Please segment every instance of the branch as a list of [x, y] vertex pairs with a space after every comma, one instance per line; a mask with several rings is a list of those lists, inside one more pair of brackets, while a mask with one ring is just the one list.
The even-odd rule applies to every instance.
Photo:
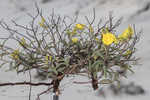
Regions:
[[37, 99], [35, 100], [40, 100], [40, 96], [48, 92], [49, 91], [51, 91], [49, 90], [53, 88], [54, 87], [49, 87], [48, 89], [44, 91], [37, 95]]
[[10, 86], [17, 85], [27, 85], [38, 86], [43, 85], [48, 86], [52, 85], [52, 81], [51, 83], [43, 83], [41, 82], [37, 83], [25, 82], [18, 82], [14, 83], [0, 83], [0, 86], [7, 86], [12, 85]]
[[75, 81], [72, 83], [79, 84], [88, 84], [92, 82], [93, 81], [83, 82], [79, 82]]

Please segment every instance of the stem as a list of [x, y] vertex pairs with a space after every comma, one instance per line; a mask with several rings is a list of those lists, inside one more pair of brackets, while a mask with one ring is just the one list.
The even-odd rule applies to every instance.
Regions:
[[54, 92], [53, 99], [54, 100], [59, 100], [59, 95], [58, 95], [55, 93]]
[[92, 83], [93, 90], [94, 90], [98, 89], [98, 85], [97, 74], [95, 78], [93, 73], [91, 73]]
[[53, 82], [53, 91], [54, 95], [53, 96], [53, 100], [59, 100], [59, 96], [60, 92], [59, 89], [60, 81], [64, 78], [60, 76], [64, 75], [63, 74], [59, 72], [57, 76], [61, 78], [57, 78], [56, 80], [53, 80], [52, 84]]

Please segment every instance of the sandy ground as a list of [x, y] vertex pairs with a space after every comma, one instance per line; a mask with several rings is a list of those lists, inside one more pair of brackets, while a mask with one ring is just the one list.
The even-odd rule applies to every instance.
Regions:
[[[36, 1], [40, 8], [42, 8], [44, 16], [48, 16], [51, 12], [54, 7], [54, 9], [56, 14], [58, 14], [64, 16], [64, 15], [73, 16], [79, 11], [80, 16], [79, 17], [79, 21], [83, 21], [84, 16], [92, 16], [92, 9], [95, 8], [96, 12], [96, 17], [97, 19], [101, 18], [105, 19], [109, 12], [113, 10], [113, 15], [117, 18], [124, 16], [124, 20], [120, 27], [118, 29], [121, 31], [130, 24], [135, 24], [138, 30], [143, 29], [143, 33], [141, 36], [141, 41], [137, 44], [137, 48], [138, 50], [136, 54], [136, 56], [140, 57], [140, 65], [134, 66], [135, 74], [130, 74], [130, 77], [127, 79], [122, 79], [127, 83], [132, 81], [141, 86], [147, 91], [145, 95], [132, 96], [128, 95], [115, 96], [110, 93], [108, 89], [107, 93], [107, 97], [105, 98], [98, 96], [97, 96], [95, 91], [92, 91], [92, 88], [88, 85], [79, 85], [73, 84], [69, 81], [76, 80], [85, 80], [87, 79], [82, 77], [66, 79], [62, 82], [61, 87], [62, 93], [59, 100], [100, 100], [98, 99], [105, 100], [148, 100], [150, 97], [150, 81], [149, 77], [150, 69], [150, 54], [149, 56], [150, 48], [149, 44], [150, 42], [150, 32], [149, 34], [150, 28], [149, 29], [150, 23], [150, 10], [143, 10], [146, 6], [150, 1], [150, 0], [50, 0], [50, 1], [46, 3], [42, 3], [41, 0], [33, 0]], [[35, 14], [35, 10], [34, 3], [32, 0], [0, 0], [0, 20], [2, 19], [9, 23], [10, 23], [11, 19], [12, 19], [19, 22], [20, 23], [25, 24], [27, 23], [29, 19], [26, 14], [28, 12], [34, 14]], [[8, 86], [6, 87], [0, 87], [0, 100], [28, 100], [28, 95], [29, 87], [25, 86]], [[17, 75], [15, 72], [6, 72], [7, 67], [0, 69], [0, 83], [7, 82], [13, 82], [29, 80], [28, 77], [28, 73], [24, 74]], [[48, 88], [46, 87], [33, 87], [32, 96], [32, 100], [35, 100], [37, 94], [41, 92], [46, 89]], [[41, 100], [52, 100], [52, 96], [51, 94], [48, 94], [41, 96]], [[7, 35], [7, 32], [0, 28], [0, 36], [2, 36]], [[37, 79], [33, 79], [34, 83], [39, 81]], [[104, 85], [100, 87], [108, 87]], [[32, 72], [35, 73], [35, 71]]]

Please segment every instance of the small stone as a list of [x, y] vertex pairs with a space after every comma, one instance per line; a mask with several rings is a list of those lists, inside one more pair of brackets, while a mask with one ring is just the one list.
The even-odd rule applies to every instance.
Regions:
[[135, 95], [144, 94], [145, 92], [145, 90], [140, 86], [135, 85], [132, 83], [128, 85], [127, 85], [125, 89], [125, 93], [131, 95]]

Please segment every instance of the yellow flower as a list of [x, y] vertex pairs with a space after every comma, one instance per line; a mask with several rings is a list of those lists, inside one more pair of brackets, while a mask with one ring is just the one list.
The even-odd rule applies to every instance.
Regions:
[[46, 55], [45, 58], [45, 60], [50, 60], [51, 61], [52, 60], [52, 56]]
[[94, 30], [92, 26], [90, 24], [89, 29], [90, 33], [94, 33]]
[[84, 24], [76, 24], [75, 28], [79, 30], [84, 30], [85, 26]]
[[128, 28], [124, 30], [124, 32], [122, 34], [117, 37], [122, 40], [123, 39], [124, 40], [128, 39], [132, 36], [134, 32], [131, 26], [128, 26]]
[[94, 60], [95, 60], [99, 57], [95, 55], [94, 57], [93, 55]]
[[50, 63], [48, 62], [51, 61], [52, 61], [52, 56], [48, 55], [46, 55], [45, 58], [46, 64]]
[[66, 31], [67, 34], [72, 36], [76, 34], [77, 33], [75, 27], [74, 30], [71, 31], [69, 30]]
[[71, 35], [73, 35], [77, 34], [77, 29], [75, 27], [71, 33]]
[[70, 30], [66, 30], [66, 32], [69, 36], [72, 32]]
[[45, 21], [45, 19], [42, 15], [41, 19], [41, 23], [44, 23]]
[[47, 27], [45, 24], [46, 21], [45, 21], [44, 17], [41, 17], [41, 22], [39, 22], [39, 25], [44, 28], [48, 28]]
[[116, 38], [115, 35], [109, 32], [108, 33], [102, 34], [102, 40], [103, 44], [108, 45], [106, 46], [113, 44], [111, 43], [115, 42]]
[[18, 59], [19, 57], [19, 50], [17, 49], [18, 50], [14, 50], [11, 55], [12, 58], [14, 59]]
[[78, 42], [78, 38], [72, 38], [72, 42], [75, 43], [77, 43]]
[[95, 40], [98, 42], [99, 40], [96, 36]]
[[118, 44], [119, 43], [119, 39], [117, 38], [115, 38], [114, 41], [115, 44]]
[[127, 56], [131, 54], [133, 52], [131, 50], [127, 50], [124, 55], [125, 56]]
[[21, 47], [22, 46], [25, 46], [26, 42], [26, 41], [23, 37], [20, 42]]
[[44, 27], [45, 26], [44, 23], [40, 22], [39, 23], [40, 27]]

